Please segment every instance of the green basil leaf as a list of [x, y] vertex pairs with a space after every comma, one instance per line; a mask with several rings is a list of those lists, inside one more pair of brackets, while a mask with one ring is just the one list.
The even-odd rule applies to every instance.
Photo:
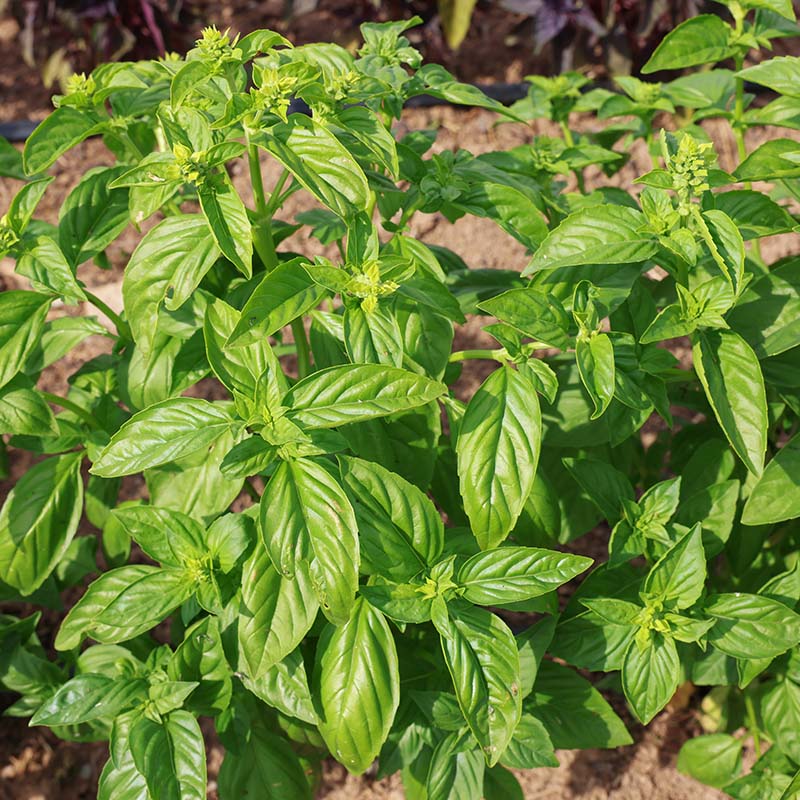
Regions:
[[70, 725], [83, 723], [98, 719], [112, 719], [132, 706], [143, 701], [146, 696], [147, 682], [143, 679], [114, 678], [98, 674], [79, 674], [60, 687], [53, 696], [40, 706], [31, 720], [31, 725]]
[[621, 720], [590, 682], [568, 667], [551, 661], [542, 661], [532, 694], [525, 701], [525, 710], [543, 722], [555, 748], [560, 749], [610, 748], [631, 744], [633, 740]]
[[516, 370], [503, 366], [492, 373], [484, 382], [467, 405], [457, 438], [458, 471], [465, 510], [479, 544], [484, 549], [498, 546], [513, 528], [531, 491], [537, 466], [542, 434], [541, 419], [536, 391], [528, 379]]
[[581, 380], [595, 407], [590, 419], [596, 419], [605, 412], [614, 396], [615, 382], [615, 372], [614, 349], [610, 338], [607, 334], [596, 333], [588, 338], [578, 337], [575, 348], [576, 360]]
[[591, 565], [592, 559], [538, 548], [518, 547], [503, 547], [480, 553], [467, 560], [458, 571], [456, 581], [464, 589], [463, 598], [478, 605], [491, 605], [514, 602], [539, 596], [553, 590], [577, 576]]
[[796, 160], [800, 154], [800, 145], [793, 139], [780, 138], [767, 141], [751, 153], [747, 157], [734, 171], [736, 178], [743, 181], [768, 180], [775, 180], [800, 177], [800, 163]]
[[353, 606], [349, 619], [341, 626], [326, 625], [318, 644], [314, 682], [320, 722], [318, 727], [331, 753], [352, 773], [359, 774], [365, 771], [376, 757], [388, 735], [399, 704], [399, 669], [394, 640], [387, 623], [380, 612], [372, 608], [363, 598], [358, 598]]
[[59, 431], [55, 418], [50, 407], [41, 395], [34, 390], [30, 381], [20, 376], [0, 389], [0, 433], [36, 436], [58, 435]]
[[207, 357], [212, 370], [217, 377], [231, 393], [235, 390], [250, 398], [255, 398], [258, 379], [269, 369], [278, 380], [280, 388], [286, 390], [285, 380], [281, 380], [282, 372], [277, 359], [266, 335], [257, 338], [246, 346], [226, 348], [227, 341], [240, 322], [241, 314], [223, 300], [217, 298], [207, 307], [203, 330]]
[[795, 761], [800, 757], [800, 742], [797, 731], [800, 724], [800, 686], [788, 678], [780, 680], [764, 694], [760, 708], [766, 733], [785, 755]]
[[220, 406], [201, 399], [180, 397], [164, 401], [137, 413], [119, 429], [94, 463], [91, 472], [104, 478], [133, 474], [148, 468], [165, 464], [207, 449], [212, 443], [233, 428], [234, 421]]
[[292, 114], [287, 123], [278, 124], [267, 133], [261, 134], [251, 140], [267, 150], [291, 172], [299, 182], [323, 204], [343, 218], [348, 217], [353, 210], [368, 210], [370, 192], [366, 177], [355, 159], [330, 131], [312, 119], [299, 114]]
[[53, 297], [29, 291], [12, 290], [0, 293], [0, 387], [4, 386], [22, 370], [28, 357], [35, 349], [45, 323], [45, 319]]
[[440, 383], [399, 368], [380, 365], [341, 365], [319, 371], [300, 381], [292, 387], [283, 400], [290, 407], [286, 417], [308, 428], [329, 428], [390, 415], [427, 404], [446, 393], [446, 387]]
[[261, 530], [266, 548], [279, 572], [291, 580], [301, 564], [307, 566], [312, 587], [318, 598], [324, 614], [334, 622], [341, 623], [349, 618], [358, 582], [359, 550], [356, 519], [351, 505], [340, 484], [321, 463], [308, 458], [279, 463], [261, 498]]
[[533, 288], [513, 289], [478, 304], [480, 308], [515, 328], [525, 335], [550, 346], [565, 350], [569, 344], [569, 317], [557, 299], [548, 292]]
[[206, 757], [203, 737], [198, 723], [193, 715], [185, 711], [173, 711], [159, 723], [143, 716], [130, 728], [129, 743], [133, 761], [137, 769], [144, 777], [150, 794], [164, 800], [206, 800]]
[[677, 768], [680, 772], [689, 775], [707, 785], [722, 788], [731, 781], [731, 777], [739, 774], [741, 768], [743, 741], [727, 734], [719, 733], [699, 736], [686, 742], [678, 753]]
[[74, 272], [58, 244], [49, 236], [39, 236], [30, 243], [26, 241], [25, 248], [20, 254], [17, 262], [16, 271], [30, 280], [35, 289], [61, 295], [67, 304], [76, 304], [86, 299], [84, 292], [77, 281]]
[[780, 522], [800, 516], [800, 488], [797, 481], [800, 468], [800, 437], [796, 436], [782, 448], [767, 465], [762, 475], [751, 491], [742, 513], [742, 523], [746, 525], [758, 525]]
[[218, 248], [229, 261], [248, 279], [252, 274], [252, 252], [253, 248], [252, 231], [246, 208], [226, 174], [224, 178], [212, 185], [204, 184], [198, 187], [198, 195], [202, 211]]
[[403, 364], [403, 337], [395, 315], [385, 307], [380, 306], [368, 312], [357, 306], [347, 308], [344, 315], [344, 340], [348, 355], [353, 363], [364, 363], [383, 364], [399, 367]]
[[83, 484], [80, 471], [83, 452], [78, 452], [45, 459], [28, 470], [9, 493], [0, 511], [0, 580], [16, 588], [22, 595], [27, 595], [39, 588], [64, 556], [77, 530], [83, 504]]
[[295, 650], [313, 625], [319, 606], [306, 566], [298, 563], [292, 578], [285, 577], [275, 569], [265, 548], [259, 544], [243, 568], [242, 577], [242, 596], [239, 611], [238, 631], [239, 651], [243, 669], [252, 680], [259, 680], [275, 665]]
[[229, 708], [232, 694], [231, 669], [228, 664], [223, 647], [219, 621], [216, 617], [208, 616], [201, 620], [186, 631], [183, 641], [174, 653], [167, 666], [167, 674], [172, 681], [196, 683], [196, 687], [184, 704], [187, 709], [198, 714], [213, 716]]
[[131, 565], [108, 571], [95, 580], [66, 616], [56, 637], [55, 646], [57, 650], [68, 650], [78, 646], [86, 635], [102, 643], [111, 644], [129, 640], [154, 627], [191, 595], [195, 587], [187, 578], [184, 570], [164, 569], [147, 565]]
[[87, 138], [102, 131], [108, 123], [92, 113], [84, 112], [69, 106], [62, 106], [51, 113], [38, 125], [26, 140], [23, 155], [24, 168], [27, 175], [34, 175], [48, 168], [65, 152]]
[[796, 97], [800, 97], [800, 58], [789, 56], [778, 56], [740, 71], [737, 76], [745, 80], [767, 87], [780, 94]]
[[221, 800], [239, 800], [246, 797], [261, 798], [265, 800], [311, 800], [312, 793], [302, 765], [290, 744], [282, 737], [271, 732], [265, 722], [258, 719], [255, 725], [250, 726], [246, 740], [235, 750], [226, 749], [225, 756], [219, 772], [218, 783]]
[[781, 264], [762, 277], [754, 281], [743, 293], [727, 317], [730, 326], [749, 344], [760, 359], [779, 354], [800, 344], [800, 259], [793, 259]]
[[353, 506], [359, 533], [363, 569], [368, 572], [376, 572], [399, 582], [408, 580], [434, 563], [442, 552], [444, 540], [444, 529], [442, 520], [430, 499], [418, 488], [379, 464], [341, 455], [339, 461], [343, 485]]
[[682, 609], [689, 608], [699, 599], [704, 589], [706, 573], [706, 559], [703, 547], [700, 522], [698, 523], [662, 556], [649, 573], [644, 585], [644, 591], [664, 601], [669, 608]]
[[681, 675], [680, 663], [675, 643], [672, 639], [652, 631], [645, 643], [641, 645], [638, 639], [631, 642], [625, 655], [622, 667], [622, 681], [623, 689], [635, 715], [643, 724], [647, 724], [671, 699], [678, 687]]
[[483, 782], [486, 765], [480, 751], [474, 747], [463, 733], [453, 732], [443, 738], [434, 750], [429, 767], [426, 784], [427, 797], [445, 800], [480, 800], [483, 796]]
[[314, 707], [304, 663], [300, 650], [296, 649], [282, 660], [274, 664], [257, 680], [245, 677], [243, 681], [245, 686], [268, 705], [289, 716], [315, 726], [319, 721]]
[[768, 421], [764, 382], [758, 359], [746, 342], [734, 332], [726, 330], [706, 331], [698, 332], [693, 348], [694, 366], [717, 419], [736, 453], [752, 473], [759, 476], [762, 472], [767, 443], [767, 431]]
[[96, 169], [88, 173], [68, 195], [59, 212], [59, 244], [70, 265], [76, 267], [105, 250], [127, 226], [129, 221], [128, 189], [109, 189], [109, 183], [125, 171], [124, 167]]
[[252, 345], [274, 334], [294, 319], [306, 313], [317, 305], [327, 292], [314, 281], [304, 267], [305, 259], [295, 258], [278, 266], [266, 275], [250, 297], [242, 310], [239, 321], [228, 338], [227, 346]]
[[775, 657], [800, 643], [800, 616], [776, 600], [753, 594], [738, 593], [734, 594], [719, 594], [709, 597], [703, 611], [717, 622], [708, 634], [708, 641], [717, 649], [736, 658], [755, 659]]
[[189, 560], [202, 558], [207, 552], [204, 528], [194, 519], [178, 512], [146, 505], [138, 505], [114, 509], [110, 514], [121, 527], [142, 549], [147, 556], [163, 565], [177, 568], [185, 566]]
[[550, 737], [543, 723], [529, 712], [523, 712], [513, 736], [501, 760], [502, 766], [518, 769], [532, 769], [542, 767], [556, 767], [558, 763]]
[[658, 252], [658, 243], [653, 235], [640, 231], [645, 225], [645, 217], [639, 210], [621, 206], [604, 205], [580, 210], [571, 214], [546, 237], [522, 274], [527, 275], [544, 270], [552, 270], [563, 267], [591, 264], [630, 264], [644, 261]]
[[122, 288], [124, 305], [134, 338], [145, 351], [151, 349], [159, 324], [159, 310], [162, 304], [171, 310], [176, 309], [186, 301], [219, 257], [220, 253], [206, 221], [200, 215], [178, 215], [166, 218], [143, 237], [132, 255], [125, 271]]
[[722, 61], [732, 56], [734, 52], [731, 42], [732, 29], [721, 17], [714, 14], [703, 14], [686, 20], [671, 31], [662, 39], [652, 56], [642, 68], [642, 73], [647, 74], [663, 70], [670, 70]]
[[452, 679], [459, 705], [471, 731], [482, 747], [487, 762], [491, 767], [502, 758], [521, 716], [520, 669], [517, 647], [512, 633], [500, 618], [480, 608], [447, 606], [440, 597], [434, 600], [432, 620], [440, 636], [444, 657]]

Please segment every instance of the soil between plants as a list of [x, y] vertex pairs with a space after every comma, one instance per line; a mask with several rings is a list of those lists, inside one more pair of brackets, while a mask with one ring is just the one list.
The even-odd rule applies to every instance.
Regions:
[[[518, 772], [526, 798], [541, 800], [715, 800], [726, 796], [677, 772], [674, 764], [682, 742], [701, 731], [696, 712], [699, 694], [680, 693], [647, 729], [633, 722], [617, 695], [608, 696], [625, 720], [636, 742], [613, 751], [559, 751], [560, 767]], [[96, 783], [107, 756], [106, 744], [61, 742], [44, 728], [29, 729], [25, 720], [0, 718], [0, 800], [79, 800], [96, 797]], [[477, 153], [528, 143], [534, 133], [556, 133], [543, 123], [528, 129], [518, 125], [496, 124], [496, 116], [485, 112], [437, 108], [411, 110], [398, 127], [409, 130], [434, 127], [439, 129], [438, 150], [462, 147]], [[410, 233], [423, 241], [451, 247], [473, 267], [522, 270], [526, 262], [525, 249], [488, 220], [464, 219], [452, 225], [437, 214], [416, 218]], [[326, 761], [318, 796], [327, 800], [401, 800], [403, 794], [399, 776], [377, 781], [368, 776], [353, 777], [337, 764]], [[88, 141], [61, 159], [54, 171], [56, 178], [39, 209], [38, 215], [55, 222], [64, 197], [88, 167], [111, 162], [99, 141]], [[110, 251], [113, 268], [106, 272], [88, 264], [80, 268], [79, 277], [114, 309], [121, 309], [122, 268], [139, 237], [130, 227]], [[109, 341], [94, 336], [44, 374], [39, 387], [56, 393], [66, 391], [66, 377], [87, 359], [107, 350]], [[587, 188], [609, 183], [630, 189], [634, 177], [649, 169], [643, 149], [635, 147], [629, 163], [610, 181], [597, 171], [587, 171]], [[475, 318], [457, 329], [455, 349], [489, 346], [494, 341], [480, 332], [481, 322]], [[468, 362], [455, 391], [465, 399], [493, 367], [490, 362]], [[800, 251], [800, 236], [779, 236], [763, 242], [761, 250], [768, 261]], [[721, 152], [721, 168], [732, 168], [735, 149], [725, 124], [706, 123]], [[223, 756], [210, 725], [205, 724], [209, 764], [209, 799], [217, 798], [215, 777]], [[607, 534], [601, 528], [569, 545], [570, 550], [603, 558]], [[298, 233], [280, 247], [311, 255], [322, 253], [333, 256], [335, 252]], [[13, 264], [7, 259], [0, 263], [0, 289], [23, 288], [27, 283], [13, 274]], [[313, 203], [301, 193], [292, 197], [280, 217], [287, 220]], [[50, 645], [63, 613], [48, 612], [43, 622], [44, 646]], [[5, 208], [20, 184], [0, 179], [0, 208]], [[30, 465], [28, 454], [13, 453], [13, 480]], [[122, 491], [127, 498], [145, 493], [141, 480], [127, 480]], [[788, 132], [766, 129], [747, 141], [751, 149], [765, 140]], [[29, 614], [35, 609], [21, 604], [0, 604], [0, 612]], [[234, 169], [233, 180], [244, 193], [247, 180], [242, 169]], [[0, 483], [0, 501], [5, 497], [13, 482]], [[215, 386], [207, 380], [200, 387], [213, 397]], [[272, 165], [265, 164], [269, 183], [277, 177]], [[81, 311], [54, 307], [54, 316]], [[12, 698], [0, 694], [0, 709], [10, 704]], [[87, 525], [80, 532], [91, 535], [95, 531]], [[88, 307], [82, 313], [96, 313]]]

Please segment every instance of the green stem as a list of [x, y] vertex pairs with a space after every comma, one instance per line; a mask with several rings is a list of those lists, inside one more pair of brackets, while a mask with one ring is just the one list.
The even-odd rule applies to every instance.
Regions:
[[285, 184], [290, 175], [289, 171], [284, 169], [277, 181], [266, 207], [266, 212], [271, 218], [278, 209], [281, 202], [281, 194]]
[[101, 299], [92, 293], [84, 289], [84, 293], [88, 301], [104, 314], [114, 325], [120, 337], [128, 340], [132, 340], [132, 335], [129, 325]]
[[39, 391], [39, 394], [48, 402], [72, 412], [82, 419], [92, 428], [96, 428], [96, 422], [92, 414], [81, 406], [66, 398], [44, 391]]
[[754, 705], [751, 697], [746, 693], [744, 697], [748, 721], [748, 726], [753, 736], [754, 747], [756, 758], [760, 758], [761, 754], [760, 731], [757, 722]]
[[560, 126], [565, 142], [568, 147], [574, 147], [574, 141], [571, 130], [570, 130], [566, 121], [562, 120], [560, 123]]
[[295, 340], [298, 366], [298, 375], [301, 379], [310, 374], [311, 370], [310, 351], [308, 342], [306, 335], [302, 317], [298, 317], [291, 321], [291, 329]]
[[452, 363], [468, 360], [477, 359], [501, 361], [505, 361], [506, 357], [506, 352], [503, 348], [494, 350], [484, 349], [479, 349], [458, 351], [452, 352], [449, 358], [449, 362]]
[[257, 210], [259, 217], [267, 216], [267, 203], [261, 170], [258, 147], [256, 145], [248, 143], [248, 160], [253, 194]]

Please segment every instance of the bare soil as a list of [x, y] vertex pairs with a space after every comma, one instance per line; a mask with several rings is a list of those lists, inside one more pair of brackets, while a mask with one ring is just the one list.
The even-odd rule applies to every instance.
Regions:
[[[632, 722], [622, 707], [636, 743], [613, 751], [561, 752], [559, 768], [534, 770], [518, 774], [527, 798], [543, 800], [713, 800], [725, 796], [678, 773], [674, 763], [682, 742], [699, 731], [695, 710], [699, 697], [688, 689], [646, 729]], [[97, 778], [107, 755], [105, 743], [62, 743], [47, 730], [28, 728], [25, 721], [5, 718], [0, 721], [0, 800], [78, 800], [95, 797]], [[473, 267], [522, 269], [526, 262], [524, 249], [488, 220], [465, 219], [452, 225], [438, 214], [416, 218], [411, 233], [419, 239], [452, 248]], [[410, 111], [400, 125], [410, 130], [433, 127], [439, 130], [437, 149], [463, 147], [477, 153], [529, 142], [533, 133], [550, 133], [547, 125], [535, 125], [532, 130], [516, 125], [496, 124], [496, 117], [484, 112], [438, 108]], [[398, 776], [383, 780], [348, 775], [338, 764], [326, 763], [318, 796], [332, 800], [399, 800], [404, 796]], [[88, 141], [64, 157], [58, 164], [55, 180], [40, 207], [40, 216], [55, 222], [63, 199], [87, 167], [109, 162], [100, 141]], [[106, 272], [91, 266], [81, 268], [80, 278], [114, 309], [121, 309], [122, 266], [137, 241], [137, 234], [130, 228], [111, 252], [114, 267]], [[88, 341], [43, 376], [41, 387], [57, 393], [65, 389], [67, 376], [87, 359], [105, 350], [108, 342], [97, 337]], [[648, 169], [646, 153], [636, 147], [629, 164], [610, 181], [600, 173], [587, 173], [587, 187], [610, 183], [630, 188], [633, 177]], [[457, 330], [457, 348], [486, 346], [491, 341], [480, 330], [480, 321], [472, 320]], [[468, 397], [492, 365], [471, 361], [456, 389], [461, 397]], [[795, 237], [772, 237], [761, 249], [768, 260], [800, 251], [800, 241]], [[734, 144], [724, 124], [709, 123], [709, 131], [720, 146], [722, 168], [733, 166]], [[223, 754], [209, 729], [209, 798], [216, 798], [215, 776]], [[45, 105], [37, 106], [38, 94], [16, 98], [16, 88], [10, 106], [3, 105], [0, 116], [16, 117], [18, 106], [44, 113]], [[308, 254], [332, 253], [300, 233], [281, 247]], [[0, 288], [8, 289], [26, 284], [13, 274], [13, 265], [7, 260], [0, 263]], [[281, 217], [288, 220], [311, 203], [299, 193], [291, 198]], [[15, 181], [0, 181], [0, 209], [5, 208], [18, 187]], [[578, 544], [581, 552], [604, 546], [604, 534], [600, 530]], [[15, 478], [28, 466], [27, 456], [20, 453], [13, 465]], [[748, 142], [752, 146], [782, 132], [765, 130]], [[127, 496], [143, 492], [141, 482], [132, 481], [125, 486]], [[241, 170], [232, 175], [240, 190], [247, 181]], [[61, 616], [52, 613], [46, 623], [55, 631]], [[0, 93], [10, 88], [0, 67]], [[10, 482], [0, 483], [0, 500], [9, 489]], [[269, 178], [274, 179], [273, 167], [266, 165]], [[0, 707], [8, 705], [0, 694]], [[54, 314], [66, 313], [66, 309], [55, 309]], [[0, 21], [0, 45], [4, 29]], [[87, 307], [83, 313], [97, 313]]]

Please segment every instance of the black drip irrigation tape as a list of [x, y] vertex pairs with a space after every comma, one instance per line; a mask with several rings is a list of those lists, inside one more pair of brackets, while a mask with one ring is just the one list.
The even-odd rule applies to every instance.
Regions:
[[[477, 88], [481, 89], [487, 96], [505, 105], [509, 105], [527, 96], [529, 84], [523, 83], [499, 83], [490, 85], [477, 84]], [[37, 121], [24, 120], [0, 122], [0, 136], [11, 142], [24, 142], [37, 125]], [[405, 108], [422, 108], [438, 106], [448, 106], [465, 109], [470, 107], [453, 104], [445, 100], [427, 95], [420, 95], [410, 98], [405, 104]], [[291, 103], [290, 111], [310, 115], [310, 108], [302, 101], [296, 100]]]

